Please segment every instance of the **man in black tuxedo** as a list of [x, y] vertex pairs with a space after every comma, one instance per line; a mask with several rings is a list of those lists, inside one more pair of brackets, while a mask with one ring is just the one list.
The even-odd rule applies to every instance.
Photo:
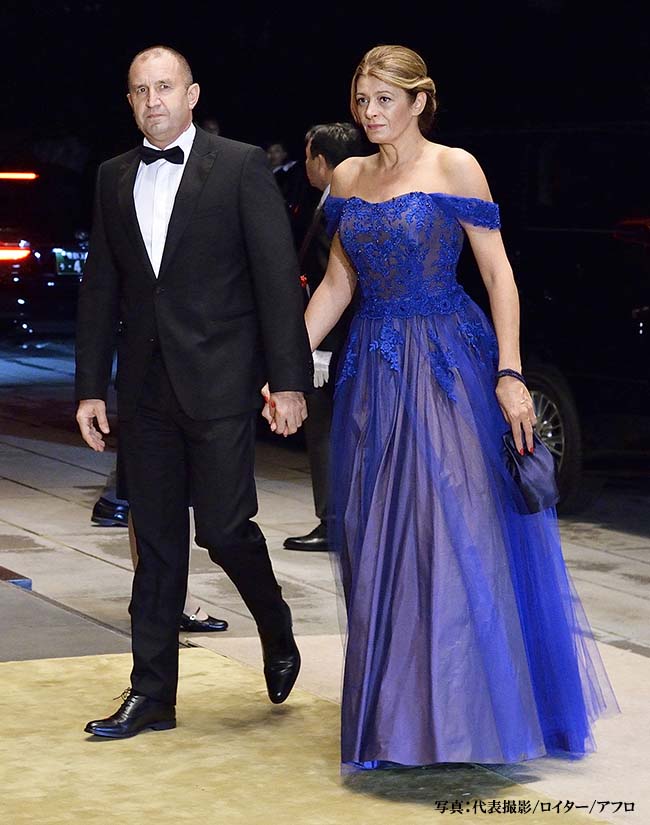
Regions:
[[[284, 542], [285, 549], [301, 551], [328, 551], [327, 530], [327, 512], [329, 457], [329, 435], [331, 426], [334, 388], [333, 377], [336, 373], [338, 356], [345, 343], [354, 309], [352, 303], [314, 354], [315, 376], [315, 390], [309, 396], [307, 401], [309, 416], [305, 423], [305, 433], [310, 466], [315, 510], [319, 523], [308, 535], [287, 537]], [[328, 195], [334, 170], [338, 164], [349, 157], [367, 154], [360, 130], [352, 123], [331, 123], [313, 126], [305, 136], [306, 172], [311, 185], [323, 192], [299, 251], [299, 261], [307, 298], [316, 290], [324, 276], [329, 258], [330, 240], [322, 207]]]
[[115, 344], [118, 352], [117, 389], [120, 452], [139, 552], [131, 603], [133, 665], [131, 686], [116, 714], [87, 724], [88, 733], [115, 738], [131, 736], [146, 728], [174, 728], [178, 664], [178, 627], [183, 605], [188, 563], [190, 495], [195, 514], [196, 540], [229, 575], [255, 619], [260, 634], [269, 699], [277, 704], [287, 698], [298, 674], [301, 659], [293, 637], [290, 611], [274, 576], [263, 535], [252, 518], [258, 510], [254, 480], [255, 415], [261, 404], [259, 389], [268, 380], [277, 433], [286, 436], [297, 431], [307, 414], [303, 395], [312, 385], [312, 359], [303, 318], [304, 308], [286, 209], [262, 149], [206, 133], [191, 122], [199, 91], [184, 56], [163, 46], [147, 49], [135, 56], [129, 71], [129, 101], [144, 139], [143, 145], [102, 164], [98, 173], [93, 231], [78, 306], [76, 394], [79, 401], [77, 420], [84, 439], [94, 450], [104, 450], [103, 436], [109, 432], [105, 402]]

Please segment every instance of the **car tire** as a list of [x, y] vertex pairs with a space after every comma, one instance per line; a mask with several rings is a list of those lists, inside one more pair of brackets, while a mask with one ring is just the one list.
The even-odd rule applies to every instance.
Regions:
[[578, 414], [574, 399], [566, 380], [558, 370], [550, 365], [537, 364], [526, 370], [526, 381], [534, 403], [537, 420], [536, 431], [552, 452], [556, 461], [558, 487], [560, 495], [558, 506], [558, 513], [566, 514], [583, 509], [590, 501], [589, 491], [583, 482], [582, 435]]

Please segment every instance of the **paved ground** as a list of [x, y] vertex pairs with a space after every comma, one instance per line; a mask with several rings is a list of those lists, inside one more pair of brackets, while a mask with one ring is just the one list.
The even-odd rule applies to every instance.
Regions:
[[[131, 575], [126, 531], [120, 528], [99, 528], [90, 523], [90, 512], [114, 460], [114, 453], [97, 454], [84, 447], [75, 429], [71, 382], [73, 374], [71, 345], [60, 343], [22, 349], [6, 345], [0, 351], [0, 565], [30, 576], [37, 592], [121, 631], [128, 631], [127, 607]], [[566, 559], [598, 638], [650, 656], [650, 603], [646, 596], [650, 579], [650, 477], [621, 463], [600, 479], [602, 490], [592, 505], [579, 515], [560, 519]], [[259, 520], [268, 538], [275, 565], [294, 608], [298, 631], [307, 634], [334, 633], [338, 625], [330, 563], [327, 555], [294, 553], [281, 549], [284, 536], [310, 529], [314, 524], [306, 456], [300, 447], [267, 438], [259, 442], [257, 471], [260, 506]], [[254, 635], [254, 626], [227, 578], [210, 562], [204, 549], [194, 548], [191, 559], [191, 588], [214, 613], [231, 621], [230, 636]]]

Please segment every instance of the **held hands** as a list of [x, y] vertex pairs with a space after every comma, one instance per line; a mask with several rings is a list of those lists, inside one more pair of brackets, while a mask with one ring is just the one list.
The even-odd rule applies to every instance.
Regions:
[[261, 390], [265, 403], [262, 415], [269, 423], [271, 431], [286, 437], [297, 432], [303, 422], [307, 417], [307, 409], [304, 397], [301, 392], [289, 391], [270, 393], [268, 383]]
[[314, 375], [314, 387], [317, 388], [323, 387], [325, 383], [329, 380], [329, 368], [333, 352], [320, 350], [316, 349], [313, 353]]
[[524, 455], [526, 450], [530, 453], [534, 452], [533, 431], [536, 421], [533, 404], [529, 391], [523, 382], [509, 375], [499, 378], [496, 389], [496, 396], [504, 417], [512, 429], [515, 444], [521, 455]]
[[[105, 448], [103, 435], [108, 435], [110, 430], [106, 413], [106, 406], [104, 401], [100, 399], [87, 399], [79, 402], [76, 418], [81, 434], [85, 442], [94, 450], [99, 452], [103, 452]], [[97, 423], [98, 430], [95, 426], [95, 420]]]

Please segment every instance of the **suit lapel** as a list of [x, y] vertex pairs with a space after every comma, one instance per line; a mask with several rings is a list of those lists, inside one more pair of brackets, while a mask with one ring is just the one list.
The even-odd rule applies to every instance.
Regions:
[[217, 148], [212, 145], [207, 134], [197, 126], [196, 135], [181, 181], [175, 200], [169, 223], [159, 274], [159, 279], [163, 277], [166, 269], [172, 259], [188, 223], [199, 199], [200, 194], [205, 184], [218, 152]]
[[118, 199], [120, 208], [128, 234], [143, 271], [155, 280], [155, 275], [140, 231], [133, 194], [134, 185], [140, 161], [138, 150], [136, 149], [126, 157], [119, 172], [118, 191]]

